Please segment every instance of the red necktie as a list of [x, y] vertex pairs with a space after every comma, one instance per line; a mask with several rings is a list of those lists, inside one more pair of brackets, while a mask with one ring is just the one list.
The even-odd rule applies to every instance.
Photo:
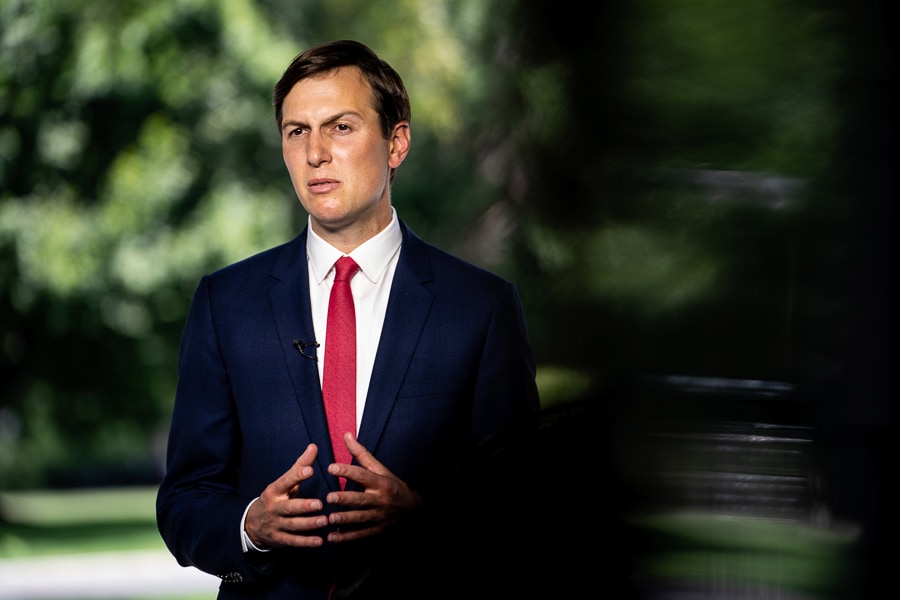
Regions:
[[[344, 432], [356, 432], [356, 325], [354, 304], [349, 281], [360, 268], [349, 256], [343, 256], [335, 262], [335, 274], [329, 302], [326, 330], [326, 337], [322, 391], [335, 461], [349, 464], [352, 458], [343, 440]], [[345, 478], [340, 478], [341, 489], [345, 484]]]

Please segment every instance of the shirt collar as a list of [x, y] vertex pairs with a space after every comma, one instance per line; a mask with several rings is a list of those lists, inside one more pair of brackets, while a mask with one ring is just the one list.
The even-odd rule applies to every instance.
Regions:
[[[373, 283], [377, 282], [384, 273], [391, 260], [401, 246], [402, 235], [395, 209], [391, 207], [392, 219], [386, 228], [356, 248], [349, 254], [360, 267], [361, 273]], [[321, 284], [329, 273], [337, 259], [345, 254], [327, 242], [313, 231], [310, 216], [307, 228], [307, 257], [316, 284]]]

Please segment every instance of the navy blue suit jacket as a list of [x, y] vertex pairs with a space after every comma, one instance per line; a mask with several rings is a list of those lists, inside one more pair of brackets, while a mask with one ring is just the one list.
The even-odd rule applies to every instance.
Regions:
[[[325, 469], [333, 461], [316, 361], [300, 354], [293, 341], [316, 339], [310, 311], [305, 229], [296, 239], [205, 276], [197, 287], [182, 337], [179, 360], [179, 381], [170, 432], [166, 472], [156, 500], [160, 534], [179, 563], [223, 577], [219, 598], [325, 598], [341, 564], [357, 564], [351, 555], [376, 552], [377, 539], [358, 544], [326, 544], [320, 549], [282, 550], [244, 555], [240, 543], [239, 522], [248, 503], [288, 469], [311, 441], [320, 448], [313, 477], [301, 485], [300, 496], [322, 498], [339, 484]], [[421, 240], [401, 222], [402, 243], [358, 438], [392, 472], [427, 497], [429, 479], [443, 475], [478, 442], [539, 410], [535, 369], [516, 286], [494, 274], [463, 261]]]

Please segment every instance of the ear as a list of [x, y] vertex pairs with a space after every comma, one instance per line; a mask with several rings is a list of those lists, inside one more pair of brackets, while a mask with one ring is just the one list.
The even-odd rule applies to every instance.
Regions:
[[390, 139], [389, 154], [389, 164], [390, 168], [395, 169], [400, 166], [409, 151], [411, 142], [410, 131], [410, 126], [408, 121], [401, 121], [394, 126]]

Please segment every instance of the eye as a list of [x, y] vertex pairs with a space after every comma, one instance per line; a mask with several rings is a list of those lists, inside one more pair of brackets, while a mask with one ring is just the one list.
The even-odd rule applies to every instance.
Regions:
[[334, 125], [334, 130], [338, 133], [348, 133], [353, 130], [348, 124], [344, 123], [338, 123]]
[[297, 127], [292, 129], [288, 129], [286, 132], [286, 137], [293, 138], [301, 136], [305, 131], [305, 129], [301, 127]]

